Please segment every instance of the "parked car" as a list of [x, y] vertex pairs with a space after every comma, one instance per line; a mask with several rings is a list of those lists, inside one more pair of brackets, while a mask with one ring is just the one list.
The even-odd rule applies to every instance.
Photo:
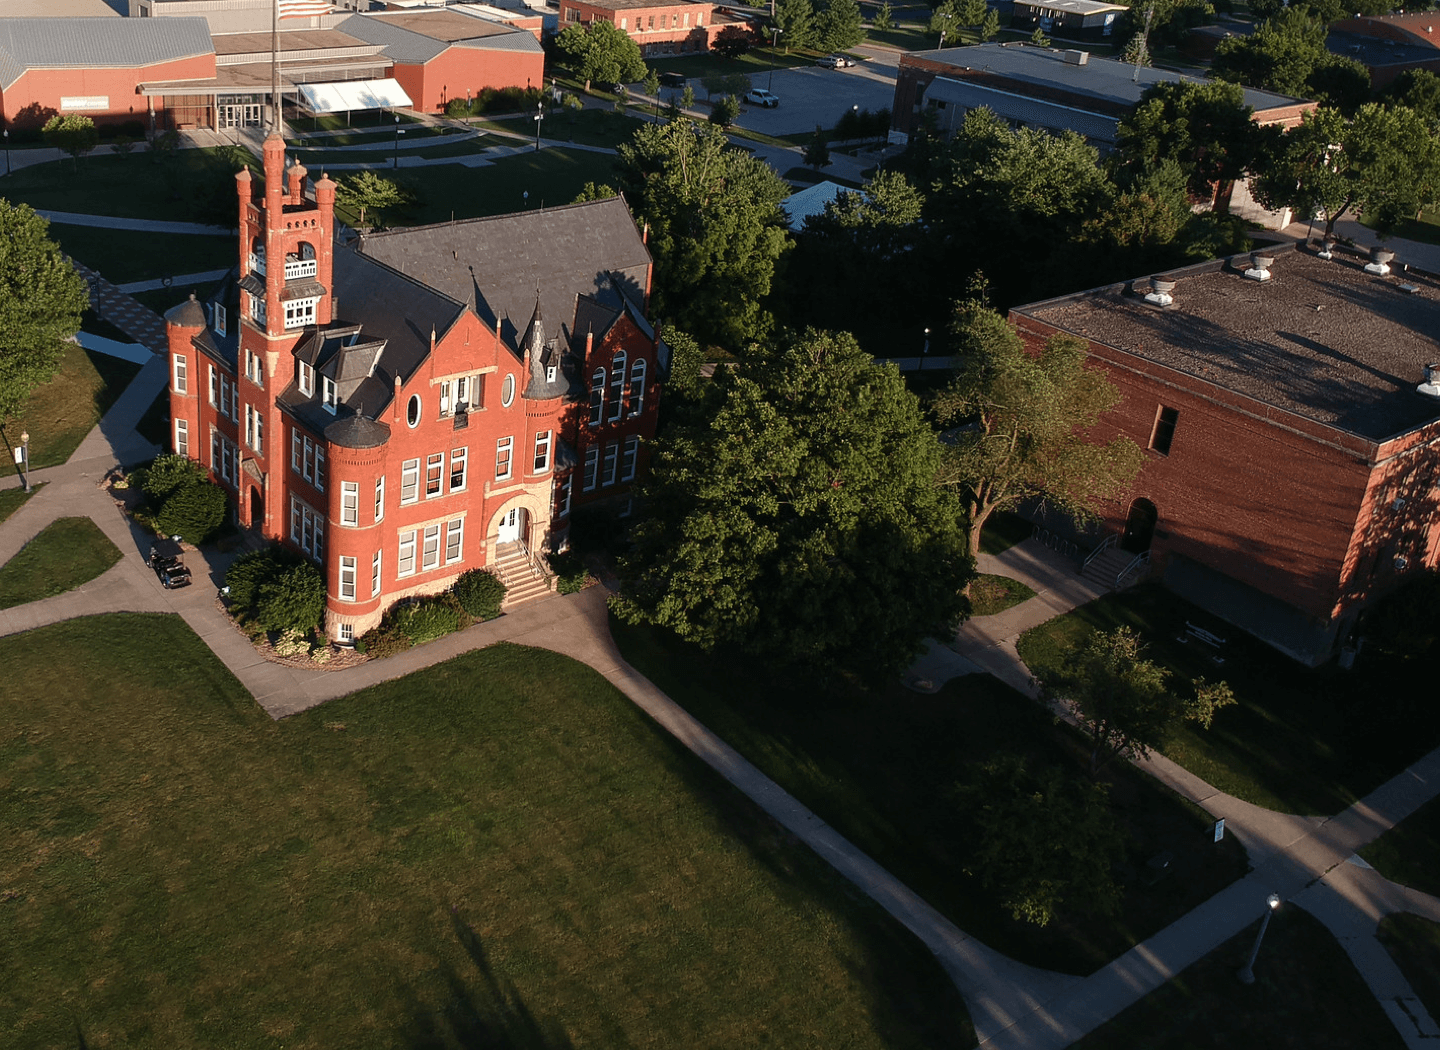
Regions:
[[816, 61], [816, 65], [827, 68], [838, 69], [851, 67], [855, 65], [855, 61], [846, 55], [840, 54], [833, 54], [821, 58]]
[[661, 86], [667, 88], [678, 88], [683, 89], [687, 81], [687, 79], [684, 74], [676, 71], [666, 71], [661, 73], [659, 78]]
[[164, 588], [172, 589], [189, 585], [191, 581], [191, 574], [183, 559], [183, 551], [174, 539], [168, 541], [159, 540], [151, 547], [147, 561]]
[[777, 96], [765, 89], [754, 89], [745, 96], [745, 102], [765, 108], [773, 108], [778, 107], [780, 101]]

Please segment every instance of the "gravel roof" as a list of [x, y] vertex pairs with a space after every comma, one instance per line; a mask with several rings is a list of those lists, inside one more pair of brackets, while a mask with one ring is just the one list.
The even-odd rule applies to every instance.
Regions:
[[[1427, 363], [1440, 361], [1440, 279], [1399, 269], [1404, 259], [1395, 259], [1389, 278], [1364, 273], [1367, 256], [1337, 251], [1333, 261], [1322, 260], [1311, 252], [1277, 247], [1271, 280], [1262, 283], [1242, 276], [1250, 257], [1237, 257], [1235, 266], [1220, 261], [1175, 273], [1174, 307], [1164, 310], [1143, 302], [1149, 280], [1137, 281], [1138, 295], [1126, 283], [1019, 308], [1013, 312], [1157, 363], [1315, 421], [1377, 441], [1411, 429], [1440, 415], [1440, 404], [1415, 393]], [[1407, 283], [1418, 288], [1413, 294], [1400, 288]]]

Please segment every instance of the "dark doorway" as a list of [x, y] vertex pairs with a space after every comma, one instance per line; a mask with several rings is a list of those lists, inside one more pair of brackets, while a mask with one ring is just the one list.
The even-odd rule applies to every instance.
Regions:
[[1154, 504], [1147, 499], [1139, 498], [1132, 503], [1120, 544], [1121, 549], [1136, 554], [1149, 550], [1151, 545], [1158, 515]]
[[248, 528], [259, 530], [263, 527], [263, 501], [261, 493], [258, 487], [252, 487], [250, 491]]

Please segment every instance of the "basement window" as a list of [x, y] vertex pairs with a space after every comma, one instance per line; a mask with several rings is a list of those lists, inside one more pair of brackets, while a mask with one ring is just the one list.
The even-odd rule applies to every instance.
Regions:
[[1161, 406], [1158, 411], [1149, 445], [1150, 449], [1163, 456], [1169, 456], [1172, 442], [1178, 419], [1178, 409]]

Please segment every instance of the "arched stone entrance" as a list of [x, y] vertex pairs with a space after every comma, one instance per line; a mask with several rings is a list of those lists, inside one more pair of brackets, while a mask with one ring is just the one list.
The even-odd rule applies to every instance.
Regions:
[[1142, 497], [1133, 501], [1119, 545], [1122, 550], [1132, 553], [1139, 554], [1150, 549], [1158, 517], [1157, 509], [1151, 501]]

